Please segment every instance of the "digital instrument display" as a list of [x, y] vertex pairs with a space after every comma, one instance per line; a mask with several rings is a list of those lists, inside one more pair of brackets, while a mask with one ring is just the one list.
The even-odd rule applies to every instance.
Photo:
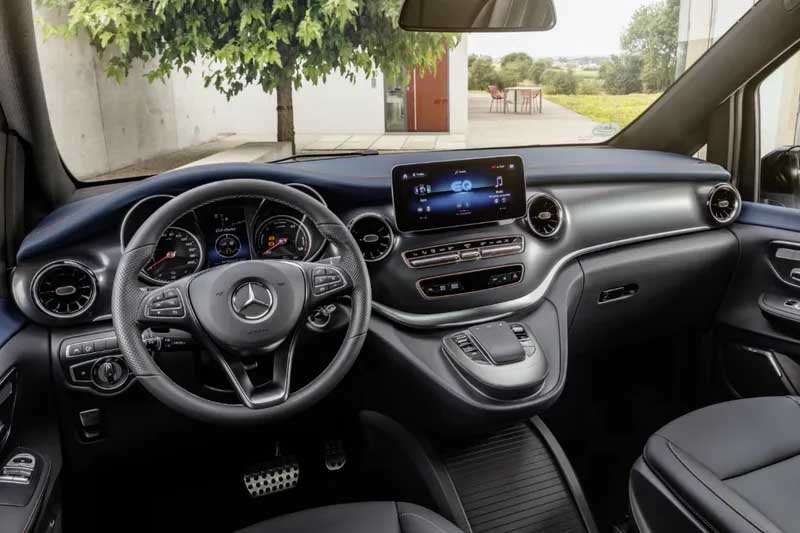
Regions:
[[250, 259], [250, 247], [245, 212], [242, 207], [225, 205], [215, 205], [198, 211], [201, 225], [204, 229], [206, 243], [207, 259], [209, 267], [231, 262]]
[[517, 156], [502, 157], [395, 166], [392, 175], [392, 187], [395, 216], [398, 229], [405, 232], [420, 231], [518, 218], [524, 216], [526, 204], [526, 182], [521, 158]]

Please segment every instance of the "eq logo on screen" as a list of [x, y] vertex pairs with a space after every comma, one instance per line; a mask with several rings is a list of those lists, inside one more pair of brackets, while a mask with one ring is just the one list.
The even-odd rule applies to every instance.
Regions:
[[451, 183], [451, 188], [453, 192], [467, 192], [471, 191], [473, 186], [471, 180], [456, 180]]

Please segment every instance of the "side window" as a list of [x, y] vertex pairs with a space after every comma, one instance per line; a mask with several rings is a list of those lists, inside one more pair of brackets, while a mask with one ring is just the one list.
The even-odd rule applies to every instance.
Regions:
[[761, 202], [788, 207], [800, 208], [800, 53], [797, 53], [766, 78], [759, 87], [760, 111], [761, 177], [760, 198]]

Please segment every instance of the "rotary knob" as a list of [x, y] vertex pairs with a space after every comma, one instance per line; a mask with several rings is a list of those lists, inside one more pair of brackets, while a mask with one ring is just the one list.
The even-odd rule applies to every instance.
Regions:
[[92, 379], [95, 385], [100, 388], [106, 390], [110, 390], [118, 387], [124, 382], [127, 376], [127, 369], [119, 358], [106, 358], [97, 362], [92, 369]]

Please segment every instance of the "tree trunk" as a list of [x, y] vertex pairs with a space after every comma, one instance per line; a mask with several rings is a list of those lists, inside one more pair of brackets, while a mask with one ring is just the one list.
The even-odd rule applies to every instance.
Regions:
[[296, 153], [293, 107], [293, 85], [291, 80], [285, 80], [280, 82], [277, 88], [277, 140], [280, 142], [291, 142], [292, 155]]

